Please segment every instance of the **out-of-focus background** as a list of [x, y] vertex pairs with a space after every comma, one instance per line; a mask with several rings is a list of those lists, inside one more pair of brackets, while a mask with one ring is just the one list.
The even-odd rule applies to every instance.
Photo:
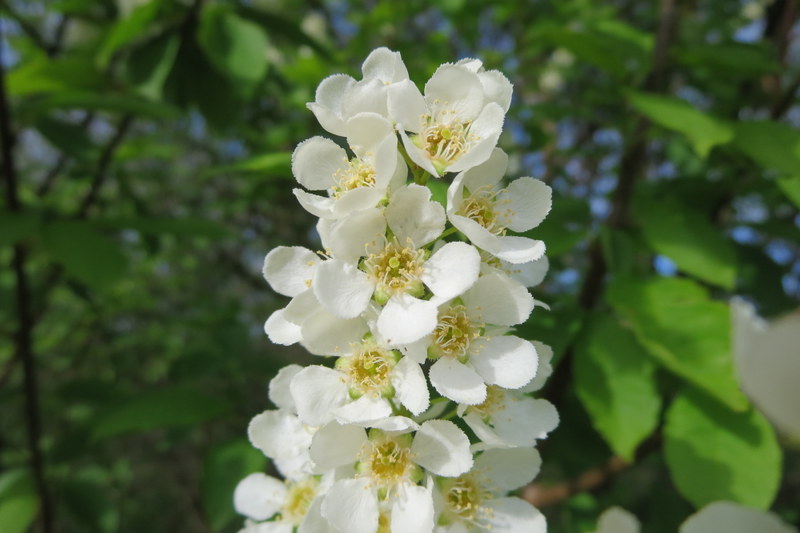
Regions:
[[645, 532], [672, 532], [695, 509], [720, 498], [775, 511], [790, 524], [800, 522], [800, 435], [739, 393], [742, 362], [771, 348], [745, 349], [733, 340], [728, 301], [737, 294], [769, 320], [800, 307], [800, 104], [799, 3], [795, 0], [571, 0], [402, 2], [327, 0], [1, 0], [0, 9], [1, 114], [3, 195], [0, 226], [0, 532], [235, 532], [243, 522], [232, 510], [232, 488], [244, 475], [270, 467], [245, 438], [249, 418], [269, 407], [265, 386], [281, 365], [311, 360], [301, 349], [271, 345], [263, 333], [263, 321], [287, 300], [271, 291], [260, 275], [262, 256], [277, 245], [317, 246], [312, 217], [299, 208], [291, 192], [290, 154], [298, 142], [323, 132], [306, 106], [322, 78], [341, 71], [360, 78], [359, 65], [373, 48], [384, 45], [401, 52], [413, 80], [421, 86], [441, 63], [474, 56], [510, 77], [516, 92], [499, 145], [511, 155], [510, 177], [530, 175], [554, 187], [554, 208], [546, 222], [530, 234], [546, 241], [551, 272], [533, 295], [553, 308], [535, 312], [520, 334], [553, 345], [557, 369], [542, 394], [558, 406], [562, 423], [541, 448], [545, 470], [525, 495], [542, 508], [554, 533], [590, 531], [605, 508], [620, 504], [643, 520]]

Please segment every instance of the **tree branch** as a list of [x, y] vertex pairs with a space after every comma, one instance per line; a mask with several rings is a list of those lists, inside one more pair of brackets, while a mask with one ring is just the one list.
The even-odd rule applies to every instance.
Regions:
[[[26, 268], [27, 258], [27, 247], [22, 243], [16, 243], [14, 247], [12, 266], [16, 283], [15, 297], [17, 312], [17, 326], [15, 334], [15, 357], [21, 361], [24, 369], [25, 416], [34, 481], [40, 502], [40, 515], [43, 533], [52, 533], [54, 524], [52, 503], [46, 482], [44, 460], [40, 445], [41, 437], [41, 414], [40, 410], [38, 380], [33, 347], [33, 331], [35, 324], [35, 319], [32, 311], [30, 286]], [[2, 141], [2, 170], [5, 181], [7, 209], [12, 212], [21, 212], [23, 207], [19, 197], [19, 187], [14, 158], [14, 149], [16, 138], [11, 125], [11, 112], [6, 90], [5, 71], [0, 65], [0, 141]], [[2, 21], [0, 21], [0, 56], [3, 55]]]

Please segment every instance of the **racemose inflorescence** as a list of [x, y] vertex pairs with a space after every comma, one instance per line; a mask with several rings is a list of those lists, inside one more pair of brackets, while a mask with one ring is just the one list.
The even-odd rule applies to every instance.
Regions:
[[[508, 157], [497, 145], [513, 90], [505, 76], [472, 58], [439, 67], [421, 92], [410, 79], [399, 53], [379, 47], [363, 62], [361, 81], [339, 73], [323, 80], [310, 107], [322, 126], [341, 141], [316, 136], [301, 143], [293, 153], [292, 172], [302, 188], [293, 190], [302, 207], [318, 218], [317, 228], [324, 252], [281, 246], [266, 254], [263, 273], [272, 288], [292, 301], [269, 317], [264, 327], [271, 341], [284, 345], [299, 344], [320, 358], [320, 365], [284, 367], [269, 384], [269, 396], [276, 408], [257, 415], [247, 428], [251, 443], [270, 458], [284, 480], [255, 472], [240, 482], [233, 496], [236, 510], [247, 518], [243, 533], [382, 533], [545, 532], [547, 524], [539, 511], [523, 499], [508, 495], [536, 477], [542, 461], [534, 445], [558, 425], [558, 414], [549, 402], [531, 397], [551, 372], [549, 346], [513, 335], [513, 327], [524, 322], [538, 305], [527, 289], [542, 281], [547, 268], [544, 243], [523, 235], [543, 221], [551, 206], [551, 188], [528, 176], [504, 183]], [[447, 181], [446, 192], [434, 198], [429, 183]]]

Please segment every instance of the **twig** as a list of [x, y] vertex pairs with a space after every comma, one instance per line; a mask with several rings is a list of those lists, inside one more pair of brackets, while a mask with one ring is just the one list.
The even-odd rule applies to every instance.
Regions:
[[623, 461], [620, 457], [614, 456], [604, 465], [590, 469], [575, 479], [549, 486], [537, 483], [526, 486], [521, 497], [538, 508], [543, 508], [552, 506], [568, 499], [577, 493], [595, 490], [605, 484], [616, 475], [628, 468], [630, 464]]
[[[26, 270], [27, 256], [27, 248], [23, 243], [16, 243], [14, 247], [12, 266], [16, 282], [17, 327], [15, 337], [15, 357], [22, 362], [24, 371], [25, 410], [27, 431], [31, 458], [31, 467], [40, 504], [40, 514], [43, 533], [52, 533], [54, 524], [52, 503], [45, 479], [44, 460], [40, 445], [42, 431], [38, 383], [32, 337], [35, 320], [32, 310], [28, 275]], [[10, 105], [7, 96], [4, 69], [0, 65], [0, 139], [2, 143], [2, 171], [5, 179], [7, 208], [12, 212], [21, 212], [23, 207], [19, 197], [18, 180], [14, 158], [14, 149], [16, 138], [11, 125]], [[3, 55], [2, 21], [0, 21], [0, 56]]]

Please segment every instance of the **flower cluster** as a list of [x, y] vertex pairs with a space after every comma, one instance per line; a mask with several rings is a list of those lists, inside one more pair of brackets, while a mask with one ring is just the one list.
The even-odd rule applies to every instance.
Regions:
[[[268, 395], [277, 408], [255, 416], [248, 429], [250, 441], [270, 458], [284, 480], [256, 472], [239, 483], [233, 499], [237, 510], [248, 518], [244, 531], [254, 533], [426, 533], [546, 531], [545, 519], [531, 504], [508, 494], [534, 479], [541, 460], [534, 445], [559, 423], [551, 403], [530, 397], [551, 372], [549, 347], [513, 335], [513, 327], [525, 321], [538, 304], [526, 289], [541, 282], [547, 267], [544, 243], [520, 234], [536, 227], [550, 211], [551, 190], [542, 182], [526, 177], [503, 184], [509, 158], [496, 146], [512, 96], [511, 84], [500, 72], [485, 69], [474, 58], [440, 66], [421, 92], [410, 79], [399, 53], [383, 48], [373, 51], [363, 64], [361, 81], [342, 74], [324, 79], [309, 107], [325, 130], [342, 138], [337, 142], [320, 136], [308, 139], [295, 148], [292, 171], [301, 187], [293, 191], [305, 210], [319, 218], [317, 228], [324, 252], [281, 246], [267, 253], [262, 273], [275, 291], [292, 299], [267, 319], [264, 330], [273, 342], [284, 345], [298, 344], [322, 358], [317, 366], [287, 365], [270, 383]], [[452, 178], [435, 201], [428, 178]]]

